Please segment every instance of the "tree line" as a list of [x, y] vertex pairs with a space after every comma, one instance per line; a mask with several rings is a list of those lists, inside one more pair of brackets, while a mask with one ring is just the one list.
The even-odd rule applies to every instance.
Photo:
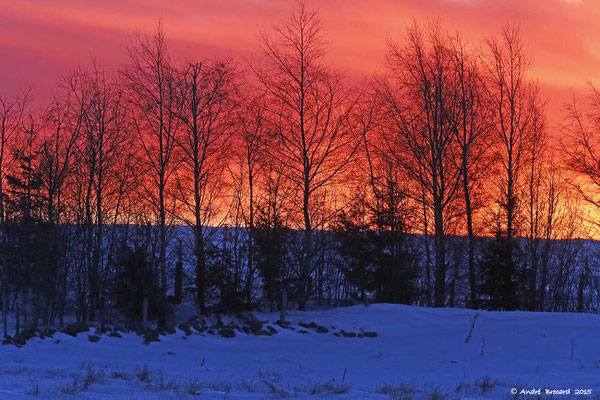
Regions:
[[377, 301], [441, 307], [456, 306], [502, 310], [598, 311], [599, 287], [593, 243], [577, 239], [586, 235], [583, 203], [600, 204], [597, 195], [600, 171], [596, 136], [599, 132], [600, 95], [592, 86], [588, 103], [566, 105], [562, 126], [550, 126], [539, 85], [528, 75], [533, 58], [517, 25], [506, 25], [499, 34], [474, 44], [437, 21], [409, 24], [400, 40], [388, 39], [384, 70], [356, 83], [328, 63], [328, 47], [318, 12], [300, 1], [289, 18], [259, 34], [260, 56], [252, 61], [210, 58], [182, 61], [172, 55], [160, 20], [154, 32], [134, 35], [119, 70], [109, 74], [96, 59], [61, 76], [47, 107], [34, 107], [30, 90], [13, 97], [0, 96], [0, 290], [5, 336], [9, 330], [9, 314], [16, 317], [16, 331], [63, 323], [68, 314], [87, 322], [142, 324], [153, 318], [159, 326], [173, 323], [174, 305], [192, 298], [199, 313], [286, 308], [288, 300], [302, 311], [311, 305]]

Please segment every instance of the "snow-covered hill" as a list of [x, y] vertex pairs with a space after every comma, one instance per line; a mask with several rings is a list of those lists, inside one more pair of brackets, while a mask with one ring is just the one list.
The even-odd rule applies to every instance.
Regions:
[[[120, 339], [103, 334], [98, 342], [91, 342], [88, 337], [94, 330], [73, 337], [57, 332], [53, 338], [34, 338], [21, 348], [10, 345], [0, 346], [0, 398], [164, 399], [205, 398], [267, 398], [271, 397], [373, 399], [448, 398], [512, 398], [511, 389], [570, 390], [572, 397], [594, 398], [600, 391], [600, 316], [587, 314], [564, 314], [509, 312], [478, 312], [460, 309], [432, 309], [394, 305], [378, 304], [309, 312], [292, 312], [289, 318], [294, 329], [284, 329], [274, 323], [279, 317], [275, 314], [255, 314], [263, 322], [263, 331], [274, 328], [278, 332], [271, 336], [248, 334], [238, 330], [234, 339], [196, 332], [188, 336], [182, 331], [160, 337], [160, 341], [145, 345], [139, 336], [129, 332]], [[591, 390], [591, 396], [574, 396], [578, 389]]]

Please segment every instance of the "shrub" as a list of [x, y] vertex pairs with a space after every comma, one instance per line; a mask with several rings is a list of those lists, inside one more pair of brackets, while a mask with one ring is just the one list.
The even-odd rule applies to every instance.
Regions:
[[496, 386], [498, 382], [496, 380], [492, 380], [489, 376], [484, 376], [475, 380], [474, 384], [480, 388], [482, 394], [485, 394]]
[[151, 371], [149, 367], [145, 363], [141, 366], [136, 367], [135, 374], [136, 377], [139, 382], [148, 382], [150, 381]]

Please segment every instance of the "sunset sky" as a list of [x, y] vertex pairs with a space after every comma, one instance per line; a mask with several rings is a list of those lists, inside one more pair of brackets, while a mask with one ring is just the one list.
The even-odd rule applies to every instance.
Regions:
[[[0, 0], [0, 91], [9, 93], [30, 83], [35, 83], [37, 96], [47, 96], [58, 75], [78, 63], [86, 63], [92, 55], [102, 59], [107, 67], [115, 67], [123, 56], [127, 42], [134, 30], [151, 30], [157, 18], [164, 16], [165, 28], [177, 56], [200, 58], [221, 55], [251, 57], [256, 48], [258, 28], [269, 26], [288, 15], [294, 4], [291, 0], [177, 0], [173, 1], [147, 0], [37, 0]], [[570, 89], [581, 90], [589, 81], [600, 79], [600, 3], [590, 0], [314, 0], [311, 4], [320, 10], [330, 45], [330, 62], [347, 71], [349, 76], [360, 78], [381, 69], [386, 37], [400, 38], [405, 27], [413, 18], [422, 21], [438, 17], [451, 29], [460, 29], [472, 42], [493, 34], [507, 21], [517, 21], [521, 23], [528, 44], [535, 51], [535, 63], [532, 73], [543, 85], [552, 120], [560, 109], [562, 103], [570, 98]]]

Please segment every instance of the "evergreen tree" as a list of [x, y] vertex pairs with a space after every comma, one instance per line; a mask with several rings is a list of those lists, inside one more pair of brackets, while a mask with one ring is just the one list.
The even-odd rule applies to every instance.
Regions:
[[365, 217], [364, 208], [360, 206], [360, 202], [354, 202], [347, 212], [343, 211], [339, 214], [334, 229], [337, 241], [337, 250], [339, 257], [337, 261], [338, 267], [344, 275], [346, 281], [349, 285], [348, 291], [351, 296], [366, 302], [368, 292], [372, 291], [377, 289], [376, 276], [375, 278], [377, 266], [374, 259], [376, 254], [372, 238], [373, 232], [369, 232], [369, 226], [361, 216]]
[[259, 207], [257, 210], [257, 221], [254, 236], [256, 263], [259, 273], [262, 279], [265, 296], [269, 303], [270, 309], [273, 312], [273, 305], [280, 297], [282, 287], [288, 276], [288, 270], [286, 266], [289, 256], [288, 246], [291, 245], [291, 233], [289, 229], [285, 227], [282, 220], [278, 217], [276, 213], [270, 213], [266, 210]]
[[130, 321], [142, 321], [144, 299], [148, 298], [148, 318], [152, 319], [160, 315], [163, 305], [156, 268], [152, 268], [151, 257], [147, 248], [143, 243], [136, 242], [131, 246], [123, 241], [118, 250], [114, 261], [115, 273], [115, 279], [113, 288], [116, 307], [127, 316]]
[[416, 298], [418, 270], [417, 260], [406, 239], [404, 215], [398, 204], [399, 193], [395, 190], [393, 198], [383, 196], [370, 204], [364, 195], [358, 191], [348, 209], [339, 214], [335, 229], [340, 257], [340, 267], [348, 284], [355, 290], [354, 297], [364, 300], [367, 292], [373, 292], [375, 301], [393, 303], [412, 304]]
[[519, 257], [519, 251], [518, 247], [512, 238], [508, 238], [498, 233], [494, 239], [490, 240], [484, 247], [482, 256], [479, 262], [479, 267], [483, 277], [483, 284], [481, 288], [482, 300], [482, 304], [487, 308], [491, 310], [515, 310], [517, 306], [516, 284], [515, 282], [517, 270], [517, 261]]

